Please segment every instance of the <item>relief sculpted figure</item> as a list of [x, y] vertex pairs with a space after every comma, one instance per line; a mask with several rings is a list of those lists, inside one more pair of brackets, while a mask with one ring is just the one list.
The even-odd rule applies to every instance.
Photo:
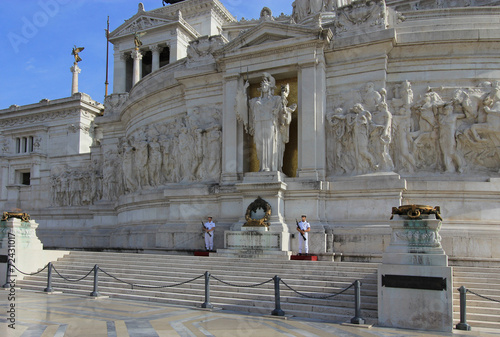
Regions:
[[439, 95], [434, 92], [429, 92], [424, 95], [422, 103], [418, 106], [416, 108], [418, 118], [418, 125], [419, 129], [415, 141], [415, 155], [417, 159], [417, 163], [420, 168], [427, 168], [436, 169], [438, 164], [439, 159], [437, 155], [438, 141], [438, 125], [436, 117], [439, 109], [444, 103]]
[[411, 135], [411, 110], [408, 106], [400, 108], [400, 114], [393, 117], [394, 137], [395, 138], [394, 145], [394, 151], [398, 160], [397, 166], [400, 170], [411, 173], [415, 172], [416, 164], [413, 154], [413, 139]]
[[334, 173], [343, 174], [350, 172], [354, 169], [354, 162], [355, 158], [352, 157], [351, 152], [352, 143], [348, 136], [351, 133], [347, 124], [347, 117], [342, 108], [336, 108], [334, 111], [327, 115], [327, 121], [330, 128], [330, 135], [327, 147], [328, 150], [327, 155], [327, 164]]
[[139, 188], [141, 188], [149, 186], [149, 174], [148, 165], [149, 149], [147, 137], [147, 130], [145, 129], [140, 131], [138, 135], [134, 144], [135, 150], [134, 167], [134, 171]]
[[453, 173], [457, 171], [461, 173], [463, 172], [464, 165], [464, 161], [461, 156], [457, 151], [456, 134], [457, 119], [466, 117], [465, 114], [453, 114], [453, 105], [449, 104], [444, 107], [441, 114], [439, 116], [439, 141], [445, 172]]
[[[243, 87], [238, 89], [236, 100], [236, 110], [238, 119], [243, 122], [245, 129], [249, 133], [254, 136], [257, 154], [260, 164], [260, 171], [281, 171], [282, 156], [281, 143], [285, 140], [283, 135], [288, 133], [288, 126], [281, 122], [286, 120], [288, 115], [291, 111], [295, 110], [296, 106], [286, 107], [287, 101], [280, 96], [272, 95], [276, 86], [274, 77], [268, 73], [264, 73], [262, 78], [260, 90], [262, 96], [248, 100], [247, 91], [249, 84], [247, 80]], [[280, 129], [281, 126], [285, 127]]]
[[195, 144], [194, 138], [192, 136], [189, 132], [188, 128], [183, 127], [178, 137], [178, 144], [180, 157], [180, 161], [181, 171], [183, 175], [182, 182], [190, 182], [195, 181], [194, 169], [195, 169], [194, 165], [196, 153]]
[[134, 192], [137, 188], [137, 181], [134, 172], [134, 167], [135, 147], [132, 146], [133, 138], [129, 139], [123, 137], [120, 152], [121, 152], [122, 162], [123, 184], [126, 193]]
[[393, 117], [386, 102], [381, 102], [378, 106], [378, 110], [373, 113], [374, 128], [371, 137], [373, 145], [379, 168], [384, 171], [391, 171], [395, 168], [391, 157], [389, 153], [389, 146], [392, 140], [392, 123]]
[[161, 176], [162, 158], [161, 147], [157, 137], [153, 136], [148, 144], [149, 150], [148, 167], [149, 173], [150, 185], [154, 187], [161, 185]]
[[360, 173], [364, 173], [368, 172], [372, 169], [377, 167], [376, 162], [369, 150], [369, 139], [370, 125], [372, 121], [372, 114], [364, 108], [362, 104], [358, 103], [351, 109], [350, 120], [348, 124], [352, 126], [352, 136], [356, 157], [356, 172]]

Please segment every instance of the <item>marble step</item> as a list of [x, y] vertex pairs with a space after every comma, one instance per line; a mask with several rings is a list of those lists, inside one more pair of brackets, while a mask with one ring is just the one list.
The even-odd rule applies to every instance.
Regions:
[[[279, 273], [284, 281], [299, 292], [319, 297], [335, 293], [350, 285], [358, 274], [351, 272], [359, 265], [361, 270], [368, 265], [367, 279], [362, 287], [361, 307], [368, 312], [367, 316], [376, 319], [377, 314], [376, 269], [372, 264], [346, 264], [342, 267], [349, 265], [348, 271], [344, 272], [324, 270], [336, 263], [328, 263], [312, 268], [307, 262], [301, 266], [293, 265], [293, 270], [279, 263], [274, 266], [250, 263], [233, 259], [217, 258], [216, 262], [210, 257], [209, 268], [204, 268], [208, 262], [207, 258], [185, 257], [171, 257], [166, 263], [163, 256], [140, 255], [142, 259], [134, 259], [132, 264], [129, 257], [137, 257], [137, 254], [126, 256], [115, 254], [84, 253], [77, 256], [74, 253], [71, 259], [65, 258], [53, 264], [62, 275], [76, 279], [82, 277], [90, 271], [97, 260], [101, 268], [115, 277], [139, 284], [144, 278], [148, 279], [148, 284], [164, 285], [167, 278], [169, 284], [182, 282], [201, 275], [208, 270], [215, 276], [226, 282], [237, 284], [253, 284], [262, 282]], [[204, 277], [188, 284], [163, 290], [136, 288], [131, 291], [130, 286], [106, 276], [100, 271], [99, 276], [99, 293], [115, 297], [165, 301], [169, 303], [187, 305], [199, 305], [204, 299]], [[316, 318], [337, 321], [343, 317], [352, 317], [354, 309], [353, 290], [351, 289], [333, 299], [314, 299], [303, 297], [281, 285], [281, 295], [282, 307], [292, 311], [298, 316]], [[268, 311], [274, 309], [274, 285], [270, 283], [258, 288], [230, 287], [215, 280], [211, 280], [211, 301], [227, 309], [234, 308], [250, 312]], [[64, 281], [53, 273], [52, 289], [60, 291], [78, 293], [88, 296], [93, 288], [93, 274], [77, 284]], [[19, 283], [21, 287], [40, 290], [46, 288], [46, 277], [43, 273], [26, 279]], [[152, 267], [147, 270], [143, 270], [146, 264]], [[335, 266], [339, 270], [346, 269]]]
[[[121, 279], [133, 279], [135, 283], [141, 283], [136, 280], [144, 280], [160, 282], [164, 284], [183, 281], [205, 274], [201, 272], [195, 273], [172, 271], [153, 271], [146, 273], [134, 270], [125, 272], [123, 269], [113, 269], [103, 265], [100, 274], [104, 275], [103, 270], [109, 274]], [[340, 276], [335, 278], [328, 277], [328, 278], [314, 276], [315, 279], [304, 280], [301, 275], [290, 274], [290, 275], [285, 274], [280, 277], [286, 283], [291, 282], [296, 285], [303, 285], [319, 289], [330, 288], [345, 288], [351, 284], [356, 275], [349, 277]], [[263, 282], [272, 278], [274, 275], [254, 273], [257, 275], [228, 274], [214, 273], [212, 270], [211, 275], [225, 282], [233, 282], [239, 285], [248, 285]], [[92, 269], [86, 268], [78, 268], [74, 266], [70, 269], [61, 269], [60, 265], [55, 265], [57, 271], [66, 277], [78, 278], [70, 275], [78, 275], [82, 276]], [[361, 279], [363, 290], [371, 290], [376, 293], [376, 279]], [[216, 278], [212, 278], [214, 282]], [[44, 277], [42, 273], [41, 277]]]
[[[102, 279], [100, 276], [98, 289], [105, 288], [114, 288], [113, 292], [130, 292], [135, 293], [139, 291], [148, 291], [152, 293], [169, 294], [183, 294], [196, 295], [202, 297], [204, 296], [204, 280], [201, 282], [195, 281], [191, 283], [171, 288], [154, 289], [150, 288], [134, 287], [133, 291], [129, 285], [122, 283], [116, 283], [109, 279]], [[210, 291], [212, 296], [217, 296], [233, 298], [235, 297], [253, 299], [268, 299], [274, 302], [274, 287], [265, 285], [257, 288], [251, 288], [229, 287], [225, 285], [217, 285], [211, 284]], [[351, 289], [330, 299], [312, 298], [303, 297], [282, 286], [280, 293], [283, 301], [294, 302], [298, 302], [310, 304], [318, 304], [331, 306], [338, 305], [353, 307], [353, 293]], [[91, 293], [93, 286], [93, 280], [84, 280], [75, 285], [59, 280], [54, 280], [51, 286], [56, 291], [75, 288], [86, 289]], [[31, 280], [28, 282], [22, 281], [22, 287], [40, 291], [46, 287], [46, 282], [41, 280]], [[375, 296], [366, 296], [362, 294], [362, 305], [376, 310], [377, 301]], [[338, 289], [329, 293], [308, 292], [303, 290], [303, 293], [309, 296], [322, 297], [332, 295], [342, 289]]]
[[[139, 290], [132, 292], [128, 291], [124, 292], [117, 292], [115, 288], [103, 286], [99, 288], [99, 294], [119, 298], [125, 298], [139, 300], [157, 301], [172, 304], [195, 306], [200, 306], [204, 299], [202, 294], [183, 293], [179, 294], [163, 293], [147, 290]], [[242, 311], [251, 312], [266, 312], [268, 315], [274, 308], [274, 296], [269, 296], [272, 300], [264, 300], [253, 295], [246, 299], [228, 297], [224, 292], [221, 297], [214, 295], [211, 296], [210, 300], [213, 305], [222, 307], [227, 310], [237, 307]], [[297, 313], [295, 314], [302, 317], [310, 317], [298, 314], [302, 312], [308, 312], [321, 313], [324, 318], [328, 320], [337, 320], [339, 315], [353, 315], [354, 309], [350, 307], [337, 307], [299, 303], [282, 299], [282, 309], [291, 310]], [[77, 287], [72, 287], [70, 293], [77, 294], [88, 296], [92, 288], [90, 285], [86, 287], [81, 286]], [[362, 310], [366, 312], [366, 317], [376, 317], [376, 310], [362, 307]]]
[[[132, 265], [128, 265], [126, 270], [130, 270], [135, 274], [141, 273], [146, 274], [153, 273], [157, 275], [167, 276], [174, 272], [180, 274], [203, 274], [207, 271], [214, 275], [231, 273], [254, 279], [261, 278], [270, 278], [277, 274], [282, 278], [292, 278], [303, 274], [287, 270], [278, 271], [274, 270], [272, 271], [249, 269], [244, 271], [233, 268], [226, 268], [214, 266], [202, 266], [198, 268], [180, 267], [173, 268], [169, 266], [159, 265], [146, 268], [144, 265], [137, 268]], [[349, 280], [362, 278], [367, 283], [376, 283], [376, 272], [364, 274], [360, 273], [339, 271], [331, 273], [318, 273], [314, 272], [314, 279], [328, 281], [334, 278], [345, 278]], [[90, 270], [94, 266], [89, 264], [73, 263], [70, 264], [58, 262], [53, 265], [59, 270], [63, 268], [69, 270]], [[107, 262], [99, 264], [100, 269], [110, 272], [123, 270], [124, 266], [120, 264], [111, 264]]]
[[[92, 265], [105, 260], [107, 263], [118, 262], [116, 263], [125, 262], [129, 265], [152, 266], [178, 266], [186, 268], [199, 268], [208, 266], [217, 267], [224, 269], [234, 269], [243, 270], [247, 269], [252, 270], [259, 267], [259, 270], [268, 270], [272, 271], [283, 270], [297, 271], [306, 268], [312, 271], [331, 273], [342, 270], [347, 272], [366, 273], [371, 273], [376, 272], [377, 268], [375, 264], [370, 267], [345, 265], [324, 264], [319, 266], [313, 265], [317, 263], [308, 261], [297, 266], [295, 262], [283, 264], [258, 264], [239, 261], [234, 262], [221, 260], [217, 261], [211, 257], [205, 258], [199, 261], [161, 261], [149, 260], [137, 261], [122, 259], [108, 259], [93, 257], [84, 259], [67, 259], [63, 261], [66, 263], [83, 263]], [[339, 264], [345, 264], [344, 262]]]

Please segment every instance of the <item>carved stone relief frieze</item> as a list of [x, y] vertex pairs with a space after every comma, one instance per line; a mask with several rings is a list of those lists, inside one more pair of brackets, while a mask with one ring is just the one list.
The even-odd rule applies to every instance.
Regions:
[[[204, 106], [192, 108], [185, 116], [175, 118], [167, 122], [145, 126], [131, 134], [121, 138], [116, 150], [107, 151], [103, 161], [102, 175], [103, 177], [102, 200], [114, 200], [120, 195], [157, 187], [170, 183], [218, 182], [221, 171], [221, 109], [217, 107]], [[120, 176], [115, 174], [121, 172]]]
[[475, 87], [443, 87], [429, 88], [416, 99], [409, 81], [392, 85], [391, 98], [387, 98], [387, 92], [385, 88], [376, 89], [372, 83], [367, 83], [363, 88], [345, 95], [345, 101], [327, 115], [327, 163], [330, 175], [362, 174], [383, 171], [394, 171], [400, 173], [414, 175], [425, 172], [452, 174], [491, 174], [498, 173], [500, 166], [500, 154], [498, 150], [500, 143], [500, 82], [483, 82]]

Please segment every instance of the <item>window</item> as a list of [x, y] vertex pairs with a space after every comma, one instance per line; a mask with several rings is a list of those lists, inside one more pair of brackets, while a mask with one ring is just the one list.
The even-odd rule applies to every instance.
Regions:
[[21, 173], [21, 184], [24, 185], [30, 185], [30, 172], [25, 172]]
[[31, 173], [29, 169], [24, 169], [20, 170], [16, 170], [15, 175], [15, 183], [19, 185], [23, 185], [27, 186], [31, 185]]
[[28, 137], [17, 137], [16, 140], [16, 150], [15, 148], [16, 153], [29, 153], [33, 152], [34, 144], [34, 139], [33, 135]]

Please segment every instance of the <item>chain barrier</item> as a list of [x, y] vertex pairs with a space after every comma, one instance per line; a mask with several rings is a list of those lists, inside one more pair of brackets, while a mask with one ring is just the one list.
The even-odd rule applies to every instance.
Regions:
[[164, 288], [168, 288], [178, 286], [192, 282], [204, 276], [203, 274], [187, 281], [181, 282], [176, 284], [159, 286], [141, 285], [132, 283], [119, 279], [119, 278], [112, 275], [107, 272], [99, 267], [100, 272], [101, 271], [106, 275], [120, 282], [130, 285], [133, 290], [135, 288], [133, 287], [140, 288], [159, 289]]
[[266, 281], [260, 283], [248, 285], [242, 285], [232, 284], [228, 282], [222, 280], [212, 275], [210, 275], [210, 277], [226, 285], [236, 287], [249, 287], [247, 288], [253, 287], [257, 287], [273, 281], [273, 278], [270, 279]]
[[54, 270], [60, 277], [69, 282], [77, 282], [82, 280], [89, 276], [94, 270], [95, 269], [91, 269], [86, 275], [81, 278], [73, 280], [70, 279], [65, 277], [59, 273], [55, 267], [56, 266], [52, 266], [52, 267]]
[[[208, 271], [201, 275], [186, 281], [181, 282], [174, 284], [158, 286], [136, 284], [121, 279], [107, 272], [96, 265], [83, 277], [76, 279], [71, 279], [62, 275], [51, 263], [47, 264], [43, 269], [31, 274], [22, 272], [12, 264], [8, 263], [7, 267], [11, 266], [24, 275], [35, 275], [40, 273], [50, 267], [63, 279], [70, 282], [77, 282], [87, 278], [90, 274], [94, 272], [94, 290], [89, 296], [99, 297], [97, 290], [98, 279], [97, 276], [98, 270], [101, 270], [104, 274], [117, 281], [123, 283], [128, 284], [132, 289], [137, 288], [158, 289], [175, 287], [195, 281], [205, 276], [205, 302], [200, 306], [204, 308], [212, 308], [213, 306], [210, 302], [210, 278], [229, 286], [247, 288], [258, 287], [274, 281], [275, 299], [275, 308], [271, 314], [278, 316], [284, 316], [285, 312], [281, 310], [279, 284], [281, 283], [292, 291], [301, 296], [314, 299], [326, 299], [335, 297], [345, 292], [349, 289], [354, 286], [355, 290], [355, 298], [356, 316], [350, 322], [354, 324], [361, 324], [365, 322], [360, 316], [359, 291], [359, 281], [356, 281], [341, 291], [331, 295], [318, 297], [305, 294], [294, 289], [276, 275], [276, 276], [260, 283], [250, 284], [236, 284], [224, 281], [216, 277], [211, 275]], [[48, 271], [48, 281], [46, 291], [51, 291], [50, 283], [51, 277], [51, 268]], [[485, 299], [486, 297], [470, 292]]]
[[323, 299], [332, 298], [345, 292], [354, 286], [354, 282], [346, 288], [339, 292], [331, 295], [318, 297], [314, 296], [307, 295], [298, 291], [294, 289], [281, 279], [281, 281], [287, 288], [301, 296], [314, 299]]
[[500, 301], [498, 300], [493, 299], [483, 295], [478, 294], [474, 292], [469, 289], [467, 289], [467, 293], [468, 292], [474, 295], [487, 300], [495, 302], [500, 303]]
[[20, 273], [24, 275], [31, 276], [36, 275], [40, 273], [45, 270], [48, 266], [48, 264], [44, 266], [44, 268], [36, 272], [32, 273], [26, 273], [20, 270], [13, 264], [9, 263], [8, 266], [8, 267], [10, 266], [12, 267]]

